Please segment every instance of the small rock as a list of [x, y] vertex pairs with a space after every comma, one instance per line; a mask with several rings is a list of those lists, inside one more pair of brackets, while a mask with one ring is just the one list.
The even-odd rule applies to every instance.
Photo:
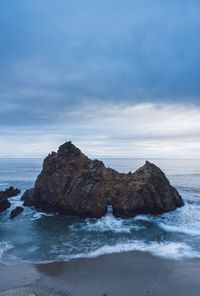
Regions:
[[20, 189], [12, 187], [11, 185], [10, 187], [3, 191], [4, 195], [8, 197], [7, 198], [13, 197], [18, 195], [21, 191]]
[[24, 211], [25, 210], [21, 207], [19, 206], [17, 207], [13, 210], [12, 210], [10, 214], [10, 218], [12, 219], [19, 215], [20, 213]]
[[10, 197], [18, 195], [20, 192], [21, 191], [17, 188], [11, 187], [8, 188], [3, 191], [0, 191], [0, 212], [2, 212], [6, 210], [6, 209], [10, 207], [11, 204], [10, 203], [8, 200], [9, 197], [10, 199]]

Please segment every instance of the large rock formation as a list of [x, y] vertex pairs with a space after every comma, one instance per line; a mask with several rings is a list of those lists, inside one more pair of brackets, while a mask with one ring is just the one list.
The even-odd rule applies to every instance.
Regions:
[[6, 209], [10, 207], [11, 204], [10, 203], [8, 200], [8, 198], [18, 195], [20, 192], [21, 191], [17, 188], [11, 187], [8, 188], [3, 191], [0, 191], [0, 212], [2, 212], [6, 210]]
[[23, 197], [24, 205], [31, 206], [48, 211], [56, 211], [68, 215], [75, 215], [83, 217], [101, 217], [106, 213], [108, 204], [113, 206], [113, 215], [121, 217], [127, 217], [134, 216], [138, 214], [157, 214], [173, 210], [183, 205], [183, 200], [175, 188], [171, 186], [164, 173], [155, 165], [147, 161], [144, 166], [139, 169], [134, 173], [129, 172], [128, 174], [120, 173], [110, 168], [106, 168], [102, 161], [92, 160], [86, 156], [69, 141], [60, 147], [57, 153], [53, 152], [45, 158], [42, 171], [37, 178], [34, 188], [26, 191]]

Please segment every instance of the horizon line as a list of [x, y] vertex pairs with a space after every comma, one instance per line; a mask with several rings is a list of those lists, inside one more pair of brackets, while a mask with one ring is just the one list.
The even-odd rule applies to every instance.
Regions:
[[[200, 160], [200, 158], [187, 158], [189, 157], [184, 158], [168, 157], [128, 157], [106, 156], [90, 156], [89, 158], [93, 159], [93, 160], [98, 158], [101, 159], [146, 159], [146, 160], [150, 159], [154, 159], [177, 160]], [[40, 157], [33, 156], [27, 157], [29, 156], [23, 157], [17, 156], [13, 157], [8, 156], [2, 157], [4, 156], [0, 156], [0, 160], [5, 159], [44, 159], [49, 155], [47, 155], [43, 157], [42, 156]]]

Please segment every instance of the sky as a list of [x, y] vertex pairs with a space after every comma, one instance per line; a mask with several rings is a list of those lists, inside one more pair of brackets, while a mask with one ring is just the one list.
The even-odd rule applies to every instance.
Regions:
[[200, 158], [200, 23], [200, 0], [60, 0], [0, 0], [0, 157], [43, 157], [69, 139], [90, 157]]

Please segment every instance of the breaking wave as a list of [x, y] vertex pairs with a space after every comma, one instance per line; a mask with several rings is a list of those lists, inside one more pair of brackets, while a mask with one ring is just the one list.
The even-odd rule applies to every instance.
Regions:
[[172, 259], [176, 260], [184, 258], [200, 258], [200, 252], [197, 252], [191, 248], [191, 247], [184, 243], [166, 242], [159, 243], [153, 242], [148, 243], [143, 241], [133, 241], [122, 244], [122, 243], [113, 246], [106, 245], [88, 253], [83, 253], [75, 255], [69, 257], [64, 255], [60, 255], [57, 259], [61, 260], [65, 260], [67, 261], [71, 259], [80, 258], [93, 258], [108, 254], [113, 254], [131, 251], [137, 251], [148, 252], [154, 255], [165, 258]]

